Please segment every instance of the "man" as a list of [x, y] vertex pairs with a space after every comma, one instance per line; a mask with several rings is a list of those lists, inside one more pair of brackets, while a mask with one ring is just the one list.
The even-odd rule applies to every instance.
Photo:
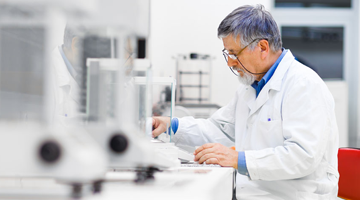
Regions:
[[80, 115], [79, 109], [80, 99], [79, 95], [80, 93], [80, 85], [79, 76], [78, 76], [81, 72], [79, 52], [79, 38], [78, 36], [84, 33], [84, 29], [72, 29], [66, 26], [64, 33], [64, 44], [54, 49], [52, 53], [52, 61], [54, 80], [54, 84], [51, 91], [53, 92], [54, 99], [53, 100], [53, 117], [54, 115], [53, 121], [55, 125], [59, 125], [63, 126], [68, 124], [71, 119]]
[[[337, 185], [339, 176], [337, 170], [338, 133], [334, 110], [334, 103], [333, 98], [325, 84], [322, 80], [314, 71], [295, 60], [290, 50], [283, 49], [280, 34], [276, 23], [269, 12], [265, 11], [262, 5], [257, 6], [243, 6], [236, 9], [221, 22], [218, 29], [218, 37], [222, 39], [224, 47], [223, 53], [229, 67], [242, 83], [237, 90], [235, 98], [231, 100], [229, 104], [221, 108], [208, 119], [194, 119], [193, 117], [175, 118], [171, 121], [175, 133], [174, 140], [176, 144], [183, 144], [195, 146], [201, 146], [194, 152], [196, 161], [202, 163], [233, 167], [238, 170], [237, 183], [237, 199], [332, 199], [337, 197]], [[165, 131], [166, 124], [171, 122], [167, 117], [153, 118], [153, 137]], [[236, 151], [228, 147], [235, 145]]]

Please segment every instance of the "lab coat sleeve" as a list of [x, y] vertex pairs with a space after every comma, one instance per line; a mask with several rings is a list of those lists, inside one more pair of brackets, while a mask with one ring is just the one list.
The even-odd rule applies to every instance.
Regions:
[[316, 170], [324, 156], [326, 150], [328, 145], [329, 138], [338, 132], [332, 129], [331, 123], [337, 123], [332, 120], [334, 105], [333, 98], [324, 83], [314, 77], [312, 78], [304, 78], [296, 82], [293, 86], [288, 89], [289, 93], [283, 97], [282, 108], [282, 127], [284, 142], [282, 146], [278, 146], [274, 148], [270, 148], [259, 150], [255, 150], [245, 151], [246, 162], [249, 173], [252, 180], [281, 180], [301, 178], [310, 174]]
[[221, 108], [213, 114], [210, 118], [206, 119], [196, 119], [192, 117], [187, 117], [179, 118], [179, 126], [177, 131], [174, 137], [175, 144], [180, 145], [196, 146], [200, 146], [207, 143], [220, 143], [224, 145], [229, 147], [234, 145], [235, 138], [234, 123], [234, 116], [236, 101], [236, 96], [229, 104]]

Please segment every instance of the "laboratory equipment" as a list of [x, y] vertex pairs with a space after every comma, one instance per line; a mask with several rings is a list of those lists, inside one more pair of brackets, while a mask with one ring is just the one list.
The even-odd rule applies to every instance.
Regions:
[[[53, 108], [52, 104], [54, 92], [52, 88], [54, 84], [54, 77], [51, 60], [51, 45], [56, 28], [56, 22], [62, 22], [66, 15], [81, 15], [90, 11], [94, 1], [86, 2], [86, 6], [74, 7], [69, 8], [70, 1], [37, 1], [30, 4], [28, 1], [17, 0], [0, 2], [0, 47], [1, 51], [0, 60], [0, 153], [1, 160], [0, 171], [0, 179], [22, 179], [37, 178], [41, 180], [52, 179], [64, 184], [72, 185], [72, 195], [77, 198], [81, 193], [82, 184], [94, 184], [94, 192], [98, 192], [101, 188], [100, 181], [106, 171], [106, 156], [95, 141], [86, 133], [76, 127], [61, 127], [53, 124]], [[39, 195], [33, 191], [29, 193], [20, 187], [16, 192], [10, 191], [8, 195], [3, 190], [1, 195], [15, 196], [20, 195]]]
[[[100, 145], [109, 157], [108, 169], [115, 170], [135, 170], [139, 172], [139, 180], [142, 180], [141, 174], [143, 172], [148, 175], [156, 171], [157, 168], [164, 168], [181, 166], [178, 160], [171, 160], [158, 151], [140, 129], [138, 123], [137, 113], [147, 106], [139, 105], [136, 94], [137, 92], [133, 82], [133, 59], [136, 48], [136, 39], [140, 36], [146, 36], [148, 32], [139, 30], [136, 26], [138, 17], [137, 12], [139, 6], [148, 5], [148, 1], [111, 1], [107, 0], [102, 2], [97, 13], [87, 18], [76, 18], [67, 25], [75, 30], [84, 27], [85, 31], [80, 31], [77, 37], [79, 41], [78, 49], [80, 53], [77, 58], [80, 66], [79, 90], [80, 102], [79, 100], [80, 111], [83, 115], [82, 120], [77, 122], [77, 126], [81, 127], [87, 131]], [[142, 123], [146, 126], [147, 123], [146, 118]], [[146, 24], [146, 19], [139, 22]], [[151, 129], [150, 123], [147, 129]]]
[[209, 103], [211, 99], [211, 64], [212, 58], [208, 55], [202, 55], [194, 53], [191, 53], [190, 56], [182, 55], [178, 55], [176, 58], [176, 79], [178, 83], [176, 88], [177, 94], [176, 103]]
[[[166, 154], [170, 157], [177, 159], [182, 163], [186, 163], [194, 160], [194, 156], [193, 153], [195, 149], [192, 147], [188, 146], [185, 148], [178, 146], [174, 142], [173, 144], [172, 138], [174, 135], [170, 122], [170, 124], [166, 126], [169, 127], [164, 133], [159, 135], [157, 139], [153, 139], [152, 142], [156, 147], [158, 149], [162, 152]], [[167, 104], [165, 106], [167, 111], [165, 116], [169, 116], [171, 119], [174, 114], [176, 110], [175, 101], [175, 96], [176, 80], [171, 77], [152, 77], [151, 82], [152, 87], [159, 86], [167, 86], [169, 89], [168, 96], [168, 102], [162, 102]], [[136, 85], [140, 87], [144, 85], [148, 80], [144, 77], [135, 77], [134, 81]], [[150, 129], [147, 134], [148, 135], [152, 134]], [[151, 98], [146, 101], [152, 103]], [[153, 109], [153, 115], [155, 115]], [[159, 103], [156, 104], [159, 105]]]
[[176, 58], [176, 78], [178, 83], [176, 89], [176, 104], [175, 108], [178, 117], [190, 116], [194, 116], [196, 118], [209, 118], [220, 106], [212, 103], [211, 98], [211, 86], [212, 66], [212, 62], [213, 58], [209, 55], [205, 55], [194, 53], [189, 54], [191, 55], [178, 55]]
[[194, 151], [192, 150], [188, 151], [188, 150], [183, 148], [179, 146], [176, 146], [175, 143], [172, 143], [167, 140], [166, 133], [165, 133], [156, 139], [152, 139], [151, 141], [155, 146], [158, 150], [167, 155], [167, 157], [170, 157], [174, 159], [178, 159], [182, 164], [185, 163], [190, 163], [194, 162], [194, 159], [195, 157], [193, 153]]
[[[61, 184], [73, 186], [71, 190], [65, 191], [60, 195], [70, 195], [74, 197], [79, 197], [82, 193], [82, 186], [92, 184], [94, 193], [101, 191], [101, 183], [106, 171], [107, 156], [93, 139], [87, 133], [77, 129], [73, 129], [74, 132], [69, 132], [57, 129], [37, 123], [29, 122], [8, 122], [2, 121], [0, 124], [0, 155], [1, 159], [0, 172], [0, 184], [2, 179], [13, 180], [21, 179], [25, 181], [36, 178], [40, 182], [45, 182], [50, 179], [54, 179]], [[29, 192], [22, 187], [12, 190], [2, 191], [0, 196], [33, 195], [40, 195], [47, 191], [41, 190], [37, 190]]]
[[186, 151], [186, 150], [179, 147], [178, 148], [178, 158], [182, 163], [186, 163], [190, 161], [194, 161], [195, 157], [193, 153], [193, 152]]
[[[116, 170], [123, 169], [139, 169], [162, 168], [177, 167], [181, 165], [177, 160], [167, 156], [160, 151], [151, 143], [147, 134], [138, 125], [138, 116], [140, 105], [138, 105], [139, 100], [137, 98], [134, 80], [130, 77], [126, 77], [126, 70], [120, 66], [124, 63], [118, 59], [88, 59], [88, 93], [87, 116], [88, 120], [85, 126], [86, 130], [94, 137], [107, 152], [110, 160], [109, 167]], [[147, 107], [143, 105], [141, 109]], [[151, 126], [151, 120], [149, 125]]]
[[[146, 84], [151, 84], [152, 88], [154, 88], [154, 86], [168, 86], [170, 89], [170, 96], [171, 96], [169, 104], [169, 111], [167, 114], [171, 119], [174, 113], [175, 103], [175, 93], [176, 81], [174, 78], [170, 77], [151, 77], [151, 79], [150, 80], [145, 77], [135, 77], [134, 80], [135, 84], [139, 86], [140, 88]], [[173, 135], [172, 127], [171, 126], [171, 122], [168, 126], [169, 128], [166, 135], [163, 136], [170, 136], [167, 138], [168, 142], [171, 142], [171, 138]], [[152, 98], [147, 99], [147, 106], [151, 108], [152, 106]], [[146, 118], [150, 118], [155, 113], [153, 113], [149, 111], [148, 110]], [[151, 136], [151, 129], [148, 129], [147, 134]], [[148, 90], [150, 90], [148, 95], [146, 96], [152, 95], [152, 93], [151, 89]], [[144, 118], [144, 117], [145, 116], [139, 116], [139, 118]], [[140, 98], [144, 98], [146, 97], [142, 97]]]

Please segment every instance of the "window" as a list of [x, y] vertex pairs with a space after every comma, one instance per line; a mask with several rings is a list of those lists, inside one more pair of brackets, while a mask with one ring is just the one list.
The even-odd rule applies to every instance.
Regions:
[[319, 74], [320, 77], [324, 79], [344, 79], [343, 68], [343, 62], [344, 58], [343, 53], [343, 43], [344, 27], [291, 27], [285, 26], [281, 28], [283, 45], [285, 49], [290, 49], [297, 60], [309, 67]]
[[275, 0], [275, 7], [287, 7], [306, 8], [312, 7], [319, 8], [351, 8], [351, 0]]

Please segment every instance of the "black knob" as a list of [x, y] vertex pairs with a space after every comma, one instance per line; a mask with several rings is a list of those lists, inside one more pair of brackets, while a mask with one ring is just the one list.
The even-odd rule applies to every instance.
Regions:
[[128, 145], [128, 141], [126, 137], [124, 135], [120, 134], [117, 134], [113, 135], [110, 141], [110, 147], [113, 151], [117, 153], [121, 153], [125, 151], [126, 150]]
[[82, 187], [83, 187], [81, 183], [73, 183], [72, 186], [72, 190], [71, 197], [75, 199], [80, 199], [82, 195]]
[[196, 53], [190, 53], [190, 59], [198, 59], [199, 55]]
[[40, 147], [40, 157], [46, 162], [51, 163], [55, 162], [60, 158], [61, 154], [61, 149], [58, 143], [51, 141], [45, 141]]
[[93, 193], [95, 194], [96, 193], [100, 193], [102, 189], [102, 186], [103, 180], [98, 180], [94, 182], [93, 183]]

